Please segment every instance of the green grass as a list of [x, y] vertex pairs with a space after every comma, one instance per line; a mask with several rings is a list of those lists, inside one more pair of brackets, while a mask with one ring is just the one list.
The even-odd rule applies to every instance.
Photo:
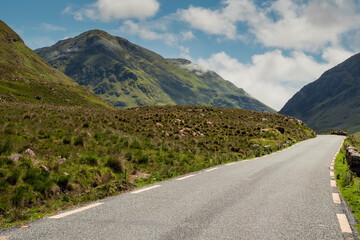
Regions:
[[[357, 220], [360, 221], [360, 178], [354, 173], [350, 170], [346, 160], [346, 146], [351, 145], [359, 149], [360, 144], [360, 140], [350, 135], [346, 140], [339, 154], [337, 155], [335, 163], [335, 170], [336, 180], [340, 191], [342, 196], [351, 208], [352, 212]], [[360, 224], [356, 225], [358, 232], [360, 232]]]
[[[162, 106], [144, 107], [120, 110], [92, 108], [85, 108], [15, 103], [0, 104], [0, 226], [3, 228], [35, 219], [57, 211], [93, 200], [117, 194], [135, 188], [220, 164], [265, 155], [314, 136], [313, 131], [291, 118], [281, 115], [248, 111], [239, 109], [219, 108], [200, 106]], [[19, 154], [23, 157], [16, 163], [9, 159], [10, 154]], [[32, 149], [37, 156], [32, 158], [23, 152], [28, 148]], [[276, 130], [276, 127], [284, 127], [285, 135]], [[262, 147], [270, 145], [267, 151]], [[254, 148], [254, 143], [261, 147]]]

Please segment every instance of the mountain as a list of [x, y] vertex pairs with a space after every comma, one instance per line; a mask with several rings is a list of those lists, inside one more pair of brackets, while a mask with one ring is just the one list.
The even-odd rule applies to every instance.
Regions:
[[117, 107], [130, 107], [146, 105], [207, 105], [240, 108], [268, 112], [273, 112], [274, 110], [253, 98], [242, 89], [223, 79], [214, 72], [204, 70], [188, 61], [183, 59], [166, 59], [155, 53], [132, 43], [125, 39], [113, 36], [101, 30], [91, 30], [76, 37], [60, 41], [53, 46], [37, 49], [36, 53], [51, 65], [66, 74], [80, 84], [88, 88]]
[[23, 41], [18, 34], [13, 31], [10, 27], [0, 20], [0, 102], [11, 102], [28, 103], [43, 104], [94, 107], [111, 107], [100, 98], [87, 89], [79, 85], [70, 78], [47, 64], [38, 55], [25, 45]]
[[317, 80], [305, 86], [288, 101], [279, 113], [293, 116], [302, 120], [310, 127], [316, 130], [347, 129], [351, 134], [360, 131], [360, 54], [356, 54], [337, 66], [327, 71]]

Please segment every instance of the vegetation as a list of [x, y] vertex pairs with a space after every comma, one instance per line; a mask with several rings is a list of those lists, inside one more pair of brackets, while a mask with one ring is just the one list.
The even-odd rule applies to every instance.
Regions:
[[219, 108], [198, 106], [163, 106], [143, 107], [120, 110], [63, 106], [54, 106], [43, 104], [27, 104], [11, 102], [0, 104], [0, 224], [2, 228], [44, 216], [70, 206], [116, 194], [140, 186], [219, 164], [260, 156], [280, 149], [313, 136], [313, 132], [296, 119], [277, 114], [255, 112], [238, 109]]
[[[336, 180], [340, 191], [342, 196], [351, 208], [354, 215], [357, 220], [360, 221], [360, 177], [350, 170], [346, 160], [346, 147], [350, 145], [355, 147], [356, 149], [360, 149], [360, 140], [353, 136], [349, 136], [345, 141], [343, 146], [339, 154], [337, 155], [335, 165]], [[360, 230], [360, 224], [357, 224], [358, 233]]]
[[23, 40], [11, 29], [6, 24], [0, 20], [0, 103], [5, 102], [18, 102], [40, 104], [65, 105], [72, 106], [95, 107], [100, 107], [113, 108], [99, 97], [84, 87], [79, 86], [77, 83], [59, 71], [53, 68], [43, 61], [40, 57], [24, 44]]
[[92, 30], [75, 37], [60, 41], [56, 45], [35, 50], [39, 55], [52, 66], [69, 76], [81, 85], [85, 86], [115, 106], [121, 108], [148, 105], [205, 105], [238, 108], [268, 112], [275, 112], [274, 110], [252, 97], [243, 90], [238, 88], [233, 84], [223, 79], [214, 72], [204, 70], [189, 61], [181, 59], [165, 59], [159, 55], [146, 49], [131, 43], [125, 39], [113, 36], [103, 31], [97, 30]]

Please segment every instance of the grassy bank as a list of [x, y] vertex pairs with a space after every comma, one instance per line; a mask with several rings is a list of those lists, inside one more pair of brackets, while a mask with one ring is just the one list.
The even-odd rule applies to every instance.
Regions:
[[262, 113], [235, 109], [205, 107], [165, 106], [143, 107], [123, 110], [93, 109], [74, 107], [61, 107], [18, 104], [0, 105], [0, 227], [3, 228], [38, 218], [65, 208], [119, 193], [134, 188], [219, 164], [263, 155], [291, 145], [299, 141], [313, 137], [313, 132], [296, 119], [277, 114]]
[[[345, 153], [346, 155], [346, 146], [351, 145], [360, 150], [360, 139], [350, 136], [345, 140], [344, 144], [336, 158], [335, 166], [336, 180], [340, 191], [343, 198], [347, 202], [351, 209], [354, 215], [358, 222], [360, 221], [360, 177], [359, 177], [349, 169], [349, 165], [347, 163]], [[358, 232], [360, 232], [360, 224], [356, 225]]]

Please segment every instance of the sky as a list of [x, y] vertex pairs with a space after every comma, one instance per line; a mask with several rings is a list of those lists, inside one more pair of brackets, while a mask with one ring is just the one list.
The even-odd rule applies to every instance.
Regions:
[[54, 45], [57, 41], [76, 36], [88, 30], [101, 29], [113, 35], [123, 37], [134, 43], [149, 49], [167, 58], [185, 58], [205, 68], [216, 72], [225, 79], [230, 81], [270, 107], [280, 110], [291, 97], [304, 86], [320, 77], [322, 73], [340, 63], [360, 51], [360, 0], [183, 0], [63, 0], [59, 1], [39, 0], [0, 0], [0, 18], [19, 34], [30, 48], [34, 49]]

